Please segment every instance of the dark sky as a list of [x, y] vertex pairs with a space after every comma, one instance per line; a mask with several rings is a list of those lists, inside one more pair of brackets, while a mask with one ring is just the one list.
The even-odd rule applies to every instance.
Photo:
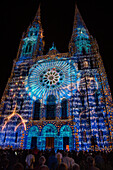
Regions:
[[[2, 95], [5, 87], [9, 77], [10, 77], [13, 61], [16, 57], [19, 44], [23, 32], [27, 30], [27, 28], [32, 21], [36, 13], [39, 4], [39, 0], [25, 0], [13, 1], [5, 0], [0, 3], [0, 24], [1, 32], [0, 41], [1, 41], [0, 50], [0, 98]], [[102, 58], [104, 63], [105, 69], [108, 77], [108, 81], [111, 89], [112, 95], [113, 97], [113, 56], [112, 52], [113, 46], [113, 16], [112, 1], [108, 2], [109, 1], [95, 0], [78, 0], [77, 3], [78, 7], [83, 19], [84, 20], [89, 31], [97, 40]], [[46, 54], [51, 46], [53, 41], [59, 52], [68, 52], [68, 44], [71, 37], [74, 16], [75, 0], [41, 0], [41, 12], [42, 26], [44, 30], [45, 48], [44, 54]]]

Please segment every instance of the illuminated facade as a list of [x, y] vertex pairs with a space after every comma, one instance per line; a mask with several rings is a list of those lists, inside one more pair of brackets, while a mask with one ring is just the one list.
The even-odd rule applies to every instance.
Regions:
[[90, 34], [76, 5], [72, 36], [69, 45], [69, 52], [65, 53], [59, 53], [53, 43], [47, 55], [43, 55], [43, 50], [44, 46], [43, 39], [43, 33], [40, 16], [40, 6], [32, 23], [22, 37], [16, 59], [14, 61], [12, 71], [1, 100], [0, 111], [0, 147], [6, 147], [11, 146], [14, 148], [25, 148], [29, 149], [36, 146], [40, 149], [52, 148], [65, 150], [66, 148], [80, 150], [88, 150], [92, 148], [92, 140], [94, 140], [96, 145], [96, 149], [107, 149], [112, 147], [113, 129], [112, 127], [113, 123], [113, 117], [112, 99], [107, 78], [99, 51], [98, 45], [95, 39]]

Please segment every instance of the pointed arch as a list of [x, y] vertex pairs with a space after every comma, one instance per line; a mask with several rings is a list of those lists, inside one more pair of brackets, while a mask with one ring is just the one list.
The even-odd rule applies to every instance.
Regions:
[[6, 117], [8, 119], [5, 119], [4, 124], [2, 127], [2, 131], [3, 131], [9, 121], [15, 116], [19, 117], [21, 120], [21, 122], [15, 127], [14, 131], [16, 131], [18, 127], [22, 124], [23, 124], [24, 128], [25, 131], [26, 129], [26, 124], [24, 123], [28, 120], [23, 119], [23, 118], [20, 114], [16, 113], [17, 104], [16, 102], [15, 109], [14, 107], [13, 113]]

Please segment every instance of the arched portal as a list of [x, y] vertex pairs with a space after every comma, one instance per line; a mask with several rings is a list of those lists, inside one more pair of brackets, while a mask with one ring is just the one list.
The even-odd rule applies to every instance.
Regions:
[[42, 135], [42, 143], [41, 141], [42, 145], [42, 149], [48, 148], [47, 149], [55, 148], [56, 149], [58, 144], [57, 141], [58, 143], [57, 137], [58, 139], [58, 132], [56, 127], [54, 127], [56, 126], [52, 124], [48, 124], [45, 126], [44, 127], [42, 130], [41, 137]]
[[71, 150], [73, 147], [73, 141], [72, 130], [70, 126], [68, 125], [63, 125], [60, 130], [60, 146], [61, 144], [60, 149], [65, 150], [67, 149], [65, 148], [69, 148]]
[[29, 130], [27, 138], [27, 149], [34, 148], [36, 145], [37, 147], [39, 133], [39, 130], [37, 126], [32, 126]]

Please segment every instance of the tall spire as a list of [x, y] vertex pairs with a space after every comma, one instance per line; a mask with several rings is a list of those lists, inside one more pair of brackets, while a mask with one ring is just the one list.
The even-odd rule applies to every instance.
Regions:
[[85, 30], [87, 35], [89, 35], [89, 32], [84, 21], [85, 20], [83, 20], [78, 8], [76, 2], [75, 4], [75, 14], [74, 19], [73, 28], [72, 37], [76, 35], [77, 31], [80, 29], [84, 29]]
[[83, 20], [81, 15], [77, 6], [77, 4], [75, 4], [75, 11], [74, 22], [73, 27], [74, 29], [78, 27], [79, 27], [83, 28], [83, 26], [86, 30], [87, 28], [84, 21]]
[[39, 6], [34, 19], [33, 22], [33, 23], [37, 23], [41, 24], [41, 14], [40, 3]]
[[33, 21], [32, 22], [27, 29], [26, 33], [23, 35], [22, 39], [22, 43], [20, 47], [21, 49], [22, 47], [22, 49], [19, 55], [20, 55], [20, 59], [26, 59], [26, 56], [30, 58], [30, 57], [38, 55], [42, 55], [44, 46], [43, 39], [43, 31], [41, 23], [40, 10], [40, 3], [39, 6]]
[[83, 20], [81, 15], [79, 11], [76, 2], [75, 5], [75, 14], [74, 18], [73, 29], [71, 39], [69, 45], [69, 51], [71, 51], [73, 55], [74, 52], [75, 54], [75, 52], [78, 47], [77, 48], [76, 43], [79, 39], [79, 42], [84, 39], [89, 39], [90, 35], [88, 30], [86, 26], [84, 21]]

